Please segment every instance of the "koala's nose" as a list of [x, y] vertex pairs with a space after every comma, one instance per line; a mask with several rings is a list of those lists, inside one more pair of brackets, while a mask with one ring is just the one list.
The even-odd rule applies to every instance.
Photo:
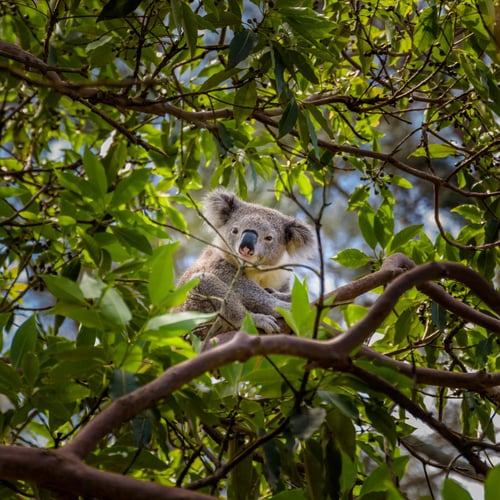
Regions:
[[256, 232], [251, 230], [247, 230], [242, 233], [242, 238], [241, 238], [238, 250], [241, 255], [247, 257], [252, 256], [255, 251], [255, 246], [257, 242], [258, 236]]

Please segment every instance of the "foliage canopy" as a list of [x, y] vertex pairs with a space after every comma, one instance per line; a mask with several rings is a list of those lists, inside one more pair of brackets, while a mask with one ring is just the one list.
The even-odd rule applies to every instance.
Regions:
[[[0, 363], [1, 498], [49, 498], [53, 491], [98, 498], [273, 498], [281, 500], [352, 498], [402, 498], [410, 492], [408, 456], [416, 456], [422, 463], [430, 490], [434, 487], [426, 472], [428, 464], [481, 481], [498, 461], [496, 414], [500, 403], [499, 368], [500, 300], [492, 285], [499, 281], [500, 173], [500, 4], [497, 0], [388, 1], [229, 0], [25, 1], [0, 2], [0, 238], [2, 359]], [[200, 354], [200, 342], [189, 330], [207, 318], [196, 314], [175, 315], [168, 311], [185, 299], [189, 287], [175, 288], [180, 235], [200, 236], [188, 223], [197, 206], [191, 195], [223, 184], [244, 197], [271, 184], [277, 199], [288, 197], [317, 232], [318, 248], [315, 271], [318, 299], [311, 303], [305, 282], [294, 281], [292, 310], [284, 316], [283, 335], [264, 337], [239, 333], [228, 343]], [[325, 289], [336, 226], [328, 206], [332, 197], [345, 200], [347, 212], [355, 215], [360, 239], [334, 256], [337, 272], [371, 266], [374, 273], [334, 291]], [[442, 498], [471, 498], [452, 476], [443, 482]], [[444, 441], [444, 450], [420, 437], [411, 416]], [[486, 499], [499, 490], [500, 469], [493, 469], [486, 478]], [[371, 289], [380, 299], [351, 302]], [[435, 235], [423, 219], [427, 209], [433, 212]]]

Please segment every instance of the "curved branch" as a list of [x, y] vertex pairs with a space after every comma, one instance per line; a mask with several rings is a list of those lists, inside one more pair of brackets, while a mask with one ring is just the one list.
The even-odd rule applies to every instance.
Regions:
[[393, 367], [401, 374], [413, 379], [415, 383], [427, 385], [460, 389], [465, 389], [477, 391], [486, 391], [488, 395], [494, 397], [500, 404], [500, 391], [497, 387], [500, 383], [500, 372], [490, 373], [483, 371], [478, 371], [467, 373], [446, 371], [435, 369], [415, 366], [402, 361], [393, 359], [366, 346], [362, 346], [357, 354], [370, 360], [377, 361]]
[[[412, 287], [420, 285], [430, 280], [445, 277], [451, 277], [465, 284], [496, 312], [500, 311], [500, 295], [485, 280], [472, 270], [459, 264], [449, 263], [430, 263], [412, 269], [392, 282], [375, 303], [365, 317], [347, 332], [329, 341], [325, 342], [285, 335], [276, 335], [267, 337], [249, 336], [241, 332], [237, 333], [232, 341], [202, 353], [194, 359], [187, 360], [167, 370], [162, 376], [143, 387], [115, 401], [82, 430], [63, 450], [82, 458], [92, 451], [101, 439], [144, 410], [152, 408], [161, 400], [190, 381], [203, 374], [235, 361], [245, 361], [255, 355], [284, 354], [299, 357], [316, 362], [322, 366], [336, 369], [341, 371], [350, 365], [348, 357], [353, 350], [360, 346], [375, 330], [389, 313], [402, 294]], [[454, 374], [452, 380], [461, 380], [458, 376], [467, 374]], [[496, 320], [496, 331], [500, 331], [500, 321]], [[484, 380], [478, 381], [478, 386], [484, 388]]]
[[500, 320], [481, 312], [454, 298], [438, 285], [434, 283], [428, 282], [421, 285], [417, 286], [418, 290], [425, 294], [433, 300], [443, 306], [448, 310], [467, 321], [471, 322], [488, 329], [495, 333], [500, 334]]
[[96, 498], [114, 500], [118, 498], [125, 498], [129, 500], [140, 500], [146, 498], [150, 500], [214, 500], [214, 497], [175, 487], [170, 487], [155, 483], [142, 481], [115, 473], [100, 471], [83, 463], [70, 455], [62, 453], [58, 450], [49, 450], [8, 445], [10, 446], [0, 446], [0, 478], [11, 480], [22, 480], [38, 484], [54, 491], [89, 498]]
[[92, 451], [102, 438], [144, 410], [152, 408], [159, 401], [197, 377], [203, 374], [235, 361], [245, 361], [253, 356], [268, 354], [288, 354], [316, 360], [326, 365], [331, 366], [335, 365], [336, 361], [332, 351], [324, 348], [324, 344], [318, 341], [283, 335], [277, 335], [268, 337], [250, 336], [242, 332], [238, 332], [232, 341], [213, 349], [203, 352], [195, 358], [184, 361], [166, 371], [163, 375], [139, 389], [118, 399], [97, 416], [69, 443], [62, 450], [82, 458]]
[[[380, 270], [358, 279], [352, 282], [340, 287], [333, 291], [326, 294], [323, 299], [324, 301], [333, 298], [333, 302], [329, 305], [332, 307], [349, 302], [361, 295], [380, 286], [386, 285], [392, 281], [396, 277], [415, 266], [412, 260], [399, 252], [388, 257], [381, 266]], [[311, 305], [314, 305], [318, 302], [316, 301]]]
[[434, 184], [434, 220], [437, 227], [442, 238], [449, 244], [455, 247], [463, 250], [474, 251], [480, 251], [500, 246], [500, 239], [493, 242], [479, 245], [463, 244], [450, 237], [446, 232], [443, 226], [440, 218], [439, 209], [440, 204], [439, 201], [439, 186]]
[[[365, 317], [361, 320], [348, 331], [327, 342], [335, 349], [338, 359], [346, 358], [350, 353], [364, 342], [376, 330], [391, 311], [403, 293], [415, 286], [420, 286], [429, 281], [445, 277], [454, 279], [466, 285], [496, 313], [500, 315], [500, 295], [491, 287], [487, 281], [474, 271], [460, 264], [431, 262], [414, 268], [395, 279], [375, 302]], [[500, 320], [493, 319], [493, 330], [500, 334]]]
[[[353, 373], [359, 368], [353, 368], [349, 361], [339, 361], [333, 349], [325, 349], [325, 342], [282, 335], [264, 337], [252, 336], [239, 332], [231, 342], [202, 353], [198, 357], [183, 362], [169, 369], [159, 378], [137, 390], [117, 400], [101, 413], [76, 436], [73, 441], [61, 449], [59, 453], [83, 458], [94, 449], [98, 441], [145, 409], [153, 407], [159, 401], [200, 375], [234, 361], [244, 361], [252, 356], [272, 354], [288, 354], [316, 361], [325, 367], [329, 367], [342, 371]], [[429, 383], [474, 389], [483, 389], [500, 384], [500, 373], [488, 374], [441, 373], [437, 370], [417, 369], [392, 360], [389, 362], [406, 375], [415, 379], [417, 383]], [[436, 383], [436, 379], [439, 375], [447, 382]], [[418, 417], [424, 411], [419, 409], [414, 416]], [[363, 354], [371, 355], [370, 351], [363, 351]]]

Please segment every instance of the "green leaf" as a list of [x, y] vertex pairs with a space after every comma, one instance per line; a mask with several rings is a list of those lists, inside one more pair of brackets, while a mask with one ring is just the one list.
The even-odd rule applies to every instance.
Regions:
[[277, 308], [287, 323], [296, 334], [306, 337], [311, 337], [313, 333], [313, 329], [317, 312], [315, 308], [310, 305], [307, 286], [305, 282], [301, 282], [298, 278], [295, 278], [292, 288], [290, 309]]
[[427, 52], [431, 46], [436, 40], [438, 36], [438, 16], [437, 7], [434, 5], [423, 10], [420, 15], [418, 22], [415, 28], [415, 32], [413, 38], [413, 46], [416, 53], [423, 54]]
[[[139, 388], [140, 384], [135, 374], [122, 370], [117, 369], [113, 372], [110, 383], [110, 396], [115, 400], [132, 392]], [[131, 424], [134, 441], [137, 448], [142, 448], [146, 446], [150, 443], [153, 429], [152, 422], [152, 415], [151, 411], [144, 411], [132, 419]]]
[[451, 209], [451, 212], [457, 213], [465, 218], [471, 222], [479, 224], [483, 222], [484, 218], [484, 212], [480, 210], [478, 206], [470, 204], [464, 204]]
[[393, 235], [394, 227], [394, 219], [392, 206], [388, 202], [384, 201], [378, 209], [375, 214], [374, 219], [374, 229], [376, 237], [382, 248], [384, 248], [387, 246]]
[[106, 174], [103, 166], [99, 158], [95, 155], [87, 148], [85, 148], [83, 156], [83, 165], [88, 178], [89, 183], [97, 196], [104, 197], [108, 189]]
[[146, 254], [151, 255], [153, 252], [151, 245], [148, 240], [143, 234], [136, 230], [128, 227], [122, 227], [112, 226], [112, 230], [115, 235], [122, 245], [127, 249], [131, 247], [135, 248]]
[[[117, 369], [112, 372], [109, 391], [112, 398], [114, 400], [127, 395], [140, 388], [140, 384], [135, 374], [121, 369]], [[131, 422], [133, 435], [136, 447], [139, 448], [145, 447], [150, 442], [152, 435], [152, 413], [149, 411], [144, 411], [133, 418]]]
[[403, 177], [396, 175], [392, 175], [389, 179], [391, 183], [392, 184], [400, 187], [405, 189], [409, 189], [413, 188], [413, 184], [407, 179]]
[[197, 326], [206, 322], [214, 318], [216, 314], [212, 313], [184, 312], [178, 313], [170, 313], [152, 318], [146, 325], [145, 329], [147, 333], [147, 337], [153, 338], [157, 336], [167, 336], [172, 335], [177, 336], [179, 333], [184, 334], [190, 331]]
[[158, 247], [154, 250], [151, 262], [151, 270], [148, 283], [148, 290], [151, 301], [154, 306], [160, 306], [172, 293], [175, 287], [174, 278], [174, 255], [179, 246], [178, 242]]
[[274, 68], [274, 72], [276, 84], [276, 89], [280, 97], [282, 94], [284, 89], [288, 89], [288, 85], [285, 84], [284, 72], [285, 68], [285, 63], [283, 59], [281, 46], [278, 43], [273, 44]]
[[372, 259], [360, 250], [354, 248], [350, 248], [341, 251], [335, 256], [331, 259], [344, 267], [351, 268], [358, 268], [366, 265], [371, 263]]
[[377, 238], [375, 233], [374, 226], [375, 213], [370, 205], [366, 204], [363, 204], [360, 209], [358, 213], [358, 223], [363, 237], [370, 247], [373, 249], [377, 246]]
[[417, 336], [421, 329], [421, 325], [418, 316], [412, 307], [407, 309], [403, 310], [395, 324], [394, 345], [407, 345], [409, 339], [413, 339]]
[[[136, 448], [144, 448], [150, 443], [153, 434], [152, 415], [152, 411], [145, 411], [133, 418], [131, 422], [134, 441]], [[155, 455], [151, 455], [152, 459], [156, 459]], [[162, 462], [162, 466], [166, 466]]]
[[[256, 500], [257, 496], [253, 492], [256, 481], [258, 485], [260, 481], [257, 475], [251, 456], [246, 456], [230, 471], [229, 479], [228, 498], [236, 500]], [[233, 460], [241, 450], [241, 444], [238, 438], [236, 437], [229, 440], [229, 460]], [[277, 479], [269, 470], [268, 463], [266, 459], [266, 445], [272, 446], [272, 442], [266, 442], [263, 447], [266, 477], [274, 490], [274, 485]], [[279, 471], [279, 463], [278, 465], [278, 473]]]
[[87, 359], [73, 360], [63, 360], [56, 364], [50, 372], [50, 380], [60, 382], [78, 378], [86, 378], [99, 372], [103, 366], [103, 362], [101, 359], [85, 358]]
[[86, 326], [102, 329], [104, 325], [103, 319], [99, 313], [95, 309], [90, 309], [86, 306], [66, 303], [62, 302], [58, 302], [52, 309], [53, 314], [71, 318], [76, 322]]
[[443, 329], [446, 327], [447, 317], [447, 310], [443, 306], [433, 300], [431, 303], [431, 310], [432, 320], [434, 324], [437, 328]]
[[114, 347], [114, 351], [112, 357], [113, 364], [123, 370], [134, 372], [138, 371], [144, 360], [144, 353], [141, 345], [135, 344], [130, 344], [126, 342], [121, 342]]
[[[472, 500], [471, 495], [457, 482], [449, 478], [445, 478], [443, 483], [442, 494], [442, 500]], [[499, 490], [497, 489], [495, 492], [495, 497], [497, 499]]]
[[81, 233], [80, 235], [82, 242], [83, 250], [85, 250], [96, 265], [100, 265], [101, 255], [101, 251], [97, 242], [93, 237], [86, 233]]
[[290, 417], [290, 430], [295, 437], [305, 440], [309, 439], [315, 431], [319, 429], [326, 416], [326, 409], [319, 407], [314, 408], [302, 407]]
[[227, 70], [235, 67], [249, 56], [257, 44], [258, 40], [257, 34], [252, 30], [244, 30], [235, 34], [229, 45], [229, 55], [228, 57]]
[[105, 45], [109, 43], [113, 40], [113, 37], [109, 35], [105, 35], [105, 36], [100, 37], [87, 45], [84, 52], [88, 53], [103, 45]]
[[23, 377], [26, 381], [29, 387], [34, 387], [38, 377], [39, 373], [40, 365], [38, 357], [35, 353], [31, 351], [27, 351], [23, 357], [22, 362], [22, 367]]
[[405, 244], [416, 236], [421, 232], [423, 228], [423, 224], [417, 224], [406, 227], [396, 234], [391, 240], [388, 246], [388, 250], [391, 254], [395, 252]]
[[328, 38], [333, 27], [332, 23], [323, 15], [308, 7], [293, 7], [285, 6], [278, 9], [286, 23], [289, 25], [296, 35], [307, 40], [321, 49], [325, 49], [321, 43], [321, 39]]
[[341, 456], [342, 462], [340, 480], [340, 486], [341, 492], [350, 492], [354, 486], [356, 482], [357, 476], [356, 472], [356, 468], [353, 462], [349, 456], [345, 452], [341, 451]]
[[404, 499], [399, 495], [398, 497], [388, 496], [395, 489], [387, 464], [383, 464], [376, 468], [363, 482], [359, 498], [363, 498], [364, 494], [368, 497], [368, 493], [379, 492], [385, 492], [384, 498], [389, 498], [392, 500], [399, 498]]
[[297, 120], [299, 112], [296, 100], [292, 98], [288, 103], [279, 121], [278, 128], [279, 129], [278, 138], [282, 137], [289, 133], [293, 128]]
[[348, 304], [344, 312], [344, 316], [348, 326], [350, 327], [359, 321], [365, 316], [367, 312], [367, 308], [358, 304]]
[[86, 299], [94, 300], [100, 298], [106, 287], [104, 282], [98, 278], [93, 277], [86, 273], [82, 277], [80, 284], [80, 289]]
[[79, 361], [83, 361], [91, 359], [98, 359], [101, 363], [107, 361], [106, 356], [105, 350], [101, 347], [87, 346], [82, 346], [75, 348], [57, 352], [51, 355], [54, 359], [62, 360]]
[[351, 397], [344, 394], [340, 394], [329, 391], [318, 390], [318, 396], [322, 398], [325, 401], [331, 404], [347, 417], [357, 422], [359, 421], [359, 412], [356, 406]]
[[258, 335], [258, 331], [248, 311], [245, 315], [244, 319], [240, 327], [241, 331], [254, 335]]
[[358, 186], [353, 192], [349, 198], [348, 206], [348, 210], [351, 211], [364, 206], [370, 195], [369, 190], [364, 186]]
[[324, 475], [324, 459], [321, 446], [316, 440], [310, 439], [306, 442], [304, 449], [304, 462], [305, 470], [306, 488], [307, 494], [305, 498], [319, 500], [325, 500], [324, 489], [323, 485], [325, 480]]
[[139, 170], [134, 170], [126, 177], [119, 182], [114, 190], [110, 205], [112, 207], [117, 207], [128, 202], [139, 194], [146, 186], [149, 180], [151, 173], [149, 169], [137, 169]]
[[13, 338], [10, 350], [10, 356], [13, 366], [17, 369], [22, 368], [23, 359], [27, 353], [36, 351], [36, 347], [38, 334], [35, 320], [35, 316], [31, 316], [19, 327]]
[[[262, 448], [264, 452], [264, 459], [266, 479], [274, 490], [277, 487], [280, 476], [281, 465], [281, 461], [279, 451], [274, 440], [269, 440], [263, 443]], [[260, 434], [262, 434], [262, 430], [260, 430]]]
[[496, 500], [498, 497], [498, 493], [500, 490], [500, 466], [496, 466], [488, 472], [485, 482], [485, 500]]
[[441, 158], [445, 158], [449, 156], [457, 155], [457, 149], [451, 145], [445, 144], [428, 144], [427, 148], [421, 147], [415, 150], [410, 156], [417, 157]]
[[182, 23], [184, 30], [191, 57], [194, 57], [197, 48], [198, 28], [197, 16], [195, 15], [190, 6], [183, 2], [181, 6], [182, 16]]
[[54, 297], [64, 302], [76, 304], [85, 304], [85, 298], [78, 284], [68, 278], [62, 276], [46, 275], [42, 277], [48, 289]]
[[110, 382], [110, 394], [113, 400], [117, 399], [132, 392], [140, 387], [138, 380], [135, 374], [123, 370], [117, 369], [113, 371]]
[[475, 350], [476, 360], [477, 366], [482, 367], [487, 366], [488, 356], [492, 354], [493, 350], [493, 339], [490, 337], [482, 340], [477, 343]]
[[306, 500], [307, 498], [303, 489], [294, 489], [292, 490], [285, 490], [271, 497], [270, 500]]
[[132, 317], [131, 313], [127, 305], [117, 291], [113, 288], [109, 288], [105, 292], [99, 302], [99, 308], [103, 316], [115, 325], [122, 327], [126, 326], [128, 324]]
[[308, 81], [314, 84], [318, 84], [319, 82], [318, 77], [316, 76], [314, 67], [310, 60], [302, 53], [295, 51], [290, 51], [290, 56], [300, 72]]
[[138, 7], [142, 0], [110, 0], [103, 8], [96, 21], [108, 20], [109, 19], [124, 17], [131, 13]]
[[377, 401], [370, 401], [365, 404], [366, 415], [375, 429], [388, 439], [390, 443], [394, 446], [397, 440], [397, 434], [394, 420], [384, 407]]
[[202, 84], [200, 88], [200, 92], [204, 92], [218, 87], [222, 83], [230, 79], [234, 75], [239, 71], [235, 68], [233, 69], [217, 72], [212, 75]]
[[[0, 361], [0, 390], [3, 394], [7, 390], [11, 391], [14, 393], [18, 392], [21, 388], [21, 378], [17, 370], [3, 361]], [[11, 357], [12, 355], [12, 347], [11, 349]]]
[[236, 91], [234, 101], [233, 114], [237, 125], [239, 125], [245, 121], [252, 113], [256, 104], [257, 96], [256, 85], [254, 80], [251, 80]]

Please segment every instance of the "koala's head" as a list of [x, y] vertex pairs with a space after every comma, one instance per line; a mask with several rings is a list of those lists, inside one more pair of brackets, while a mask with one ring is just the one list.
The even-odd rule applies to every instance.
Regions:
[[223, 242], [228, 245], [233, 253], [253, 263], [270, 266], [279, 264], [286, 254], [296, 258], [310, 254], [314, 244], [314, 237], [310, 228], [299, 220], [285, 215], [276, 210], [242, 201], [229, 191], [218, 189], [210, 194], [206, 200], [205, 210], [207, 219], [217, 230]]

